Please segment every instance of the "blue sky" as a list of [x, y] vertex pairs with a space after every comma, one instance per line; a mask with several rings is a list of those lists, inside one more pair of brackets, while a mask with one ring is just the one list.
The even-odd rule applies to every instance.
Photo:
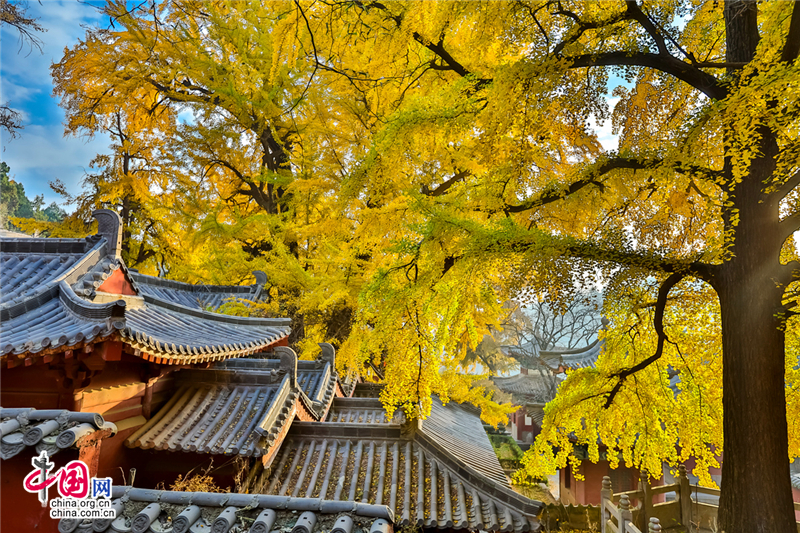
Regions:
[[49, 187], [49, 182], [57, 178], [63, 181], [72, 195], [80, 192], [80, 183], [89, 163], [97, 153], [105, 152], [110, 140], [99, 136], [90, 141], [80, 138], [64, 137], [64, 112], [58, 105], [58, 100], [52, 96], [53, 87], [49, 69], [51, 64], [60, 60], [65, 47], [70, 47], [85, 35], [85, 25], [96, 25], [103, 19], [90, 3], [74, 1], [43, 0], [41, 4], [35, 1], [27, 2], [27, 15], [37, 18], [40, 25], [48, 30], [44, 33], [36, 33], [42, 42], [42, 53], [19, 40], [19, 33], [14, 29], [2, 24], [0, 31], [0, 100], [23, 114], [24, 129], [12, 140], [4, 130], [0, 133], [0, 159], [9, 165], [12, 178], [23, 184], [27, 195], [31, 199], [38, 194], [44, 194], [46, 203], [63, 201]]

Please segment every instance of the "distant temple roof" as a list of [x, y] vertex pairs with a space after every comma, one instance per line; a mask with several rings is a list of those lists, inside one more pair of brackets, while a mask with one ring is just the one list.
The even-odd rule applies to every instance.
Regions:
[[279, 318], [250, 318], [211, 313], [229, 298], [240, 298], [250, 301], [261, 299], [263, 273], [255, 273], [259, 283], [251, 286], [197, 286], [154, 278], [129, 271], [119, 256], [120, 223], [118, 214], [108, 210], [97, 210], [94, 215], [101, 222], [98, 234], [84, 239], [11, 238], [0, 236], [0, 365], [7, 367], [32, 364], [47, 355], [81, 347], [102, 340], [123, 340], [132, 354], [157, 363], [186, 364], [238, 357], [267, 349], [288, 336], [290, 320]]
[[548, 402], [555, 397], [558, 381], [554, 374], [549, 370], [538, 370], [528, 370], [527, 374], [522, 373], [508, 377], [493, 377], [492, 380], [497, 387], [504, 392], [511, 394], [517, 404], [543, 404]]
[[[551, 350], [540, 350], [532, 343], [522, 348], [525, 354], [536, 353], [534, 357], [528, 356], [528, 360], [533, 361], [534, 368], [523, 368], [519, 374], [508, 377], [502, 377], [496, 376], [491, 378], [496, 387], [502, 391], [511, 394], [513, 400], [516, 404], [528, 406], [527, 413], [540, 427], [544, 416], [542, 405], [554, 399], [560, 382], [556, 374], [568, 369], [574, 370], [580, 368], [595, 367], [597, 359], [603, 348], [605, 342], [597, 340], [585, 347], [576, 349], [568, 349], [558, 348]], [[504, 347], [513, 352], [514, 347]]]
[[564, 368], [573, 369], [588, 367], [595, 367], [597, 359], [603, 348], [605, 342], [596, 340], [588, 346], [575, 349], [563, 349], [543, 350], [539, 352], [540, 359], [552, 369], [557, 371], [560, 367]]

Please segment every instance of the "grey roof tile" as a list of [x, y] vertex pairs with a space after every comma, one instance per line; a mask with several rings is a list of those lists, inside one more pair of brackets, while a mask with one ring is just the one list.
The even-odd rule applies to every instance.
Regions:
[[165, 406], [141, 428], [126, 440], [126, 446], [214, 454], [260, 456], [279, 446], [285, 433], [282, 429], [293, 421], [290, 415], [298, 400], [303, 401], [308, 411], [322, 417], [333, 399], [336, 377], [328, 361], [297, 361], [296, 388], [292, 387], [288, 370], [278, 359], [236, 359], [217, 363], [212, 369], [185, 369], [178, 372], [175, 378], [179, 388]]
[[454, 402], [449, 402], [445, 407], [438, 398], [434, 397], [432, 401], [432, 410], [430, 416], [423, 422], [422, 431], [464, 463], [473, 467], [488, 478], [505, 487], [509, 487], [508, 480], [502, 468], [480, 420], [479, 416], [468, 407], [460, 405]]
[[112, 506], [117, 518], [102, 520], [87, 520], [61, 519], [58, 528], [61, 533], [71, 533], [75, 531], [124, 532], [169, 531], [173, 533], [185, 533], [189, 531], [229, 531], [234, 525], [239, 533], [268, 533], [275, 530], [308, 533], [327, 531], [334, 533], [391, 533], [394, 518], [389, 507], [382, 505], [366, 505], [356, 502], [334, 502], [316, 499], [283, 497], [255, 494], [211, 493], [162, 491], [113, 486], [112, 491]]
[[313, 426], [319, 424], [295, 422], [295, 426], [303, 426], [299, 436], [293, 427], [271, 469], [264, 472], [251, 489], [255, 492], [295, 498], [317, 498], [325, 500], [357, 501], [364, 505], [386, 505], [393, 511], [396, 526], [418, 526], [441, 529], [476, 529], [520, 532], [534, 530], [539, 526], [535, 516], [541, 508], [540, 503], [515, 495], [510, 505], [502, 501], [495, 485], [480, 478], [467, 479], [442, 460], [440, 453], [423, 442], [384, 437], [352, 439], [338, 423], [339, 436], [313, 436]]
[[6, 409], [0, 408], [0, 457], [4, 460], [10, 459], [32, 445], [38, 453], [45, 449], [51, 456], [62, 449], [71, 447], [81, 438], [98, 430], [109, 430], [111, 435], [115, 434], [118, 428], [112, 423], [104, 421], [99, 413], [86, 413], [63, 410], [38, 410], [31, 408], [18, 408]]
[[340, 423], [389, 424], [393, 422], [388, 418], [380, 400], [371, 398], [336, 398], [328, 416], [326, 422]]
[[125, 442], [128, 446], [162, 450], [233, 455], [260, 456], [266, 447], [258, 442], [262, 436], [254, 430], [260, 426], [273, 410], [282, 408], [286, 397], [280, 395], [281, 382], [270, 385], [249, 386], [245, 385], [234, 385], [184, 384], [163, 409]]
[[131, 272], [131, 277], [136, 283], [140, 294], [146, 296], [192, 308], [206, 310], [215, 310], [225, 303], [232, 301], [240, 301], [246, 305], [251, 301], [257, 301], [266, 296], [262, 293], [260, 284], [244, 286], [232, 285], [215, 285], [191, 284], [145, 275], [135, 272]]

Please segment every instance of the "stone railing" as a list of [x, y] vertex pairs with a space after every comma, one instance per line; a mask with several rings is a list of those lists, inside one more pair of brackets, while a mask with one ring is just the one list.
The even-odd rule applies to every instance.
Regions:
[[[645, 524], [649, 531], [661, 532], [661, 528], [684, 527], [691, 531], [717, 531], [718, 505], [699, 501], [696, 495], [720, 496], [720, 490], [690, 484], [684, 465], [679, 465], [679, 477], [675, 483], [657, 486], [650, 486], [645, 477], [641, 478], [640, 489], [613, 494], [610, 477], [606, 476], [602, 480], [600, 515], [601, 533], [645, 533]], [[660, 494], [674, 493], [675, 497], [674, 501], [656, 502], [652, 499]], [[800, 503], [794, 502], [794, 511], [800, 511]], [[800, 533], [800, 522], [797, 522], [798, 533]], [[653, 529], [654, 525], [658, 525], [658, 529]], [[634, 505], [631, 500], [639, 504]]]

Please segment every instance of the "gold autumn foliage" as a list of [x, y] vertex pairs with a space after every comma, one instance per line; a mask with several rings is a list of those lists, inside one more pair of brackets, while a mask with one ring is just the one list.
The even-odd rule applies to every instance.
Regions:
[[[605, 286], [605, 348], [597, 367], [571, 372], [546, 410], [544, 428], [520, 476], [540, 476], [575, 460], [573, 446], [587, 444], [591, 461], [599, 458], [598, 440], [610, 447], [608, 457], [660, 476], [662, 460], [673, 466], [693, 456], [703, 483], [711, 483], [706, 471], [723, 451], [722, 352], [723, 318], [711, 272], [743, 254], [733, 247], [746, 223], [735, 188], [746, 181], [764, 154], [758, 140], [769, 138], [779, 149], [762, 181], [767, 195], [795, 186], [800, 158], [797, 60], [784, 52], [793, 3], [759, 3], [760, 42], [751, 62], [727, 68], [724, 16], [717, 2], [525, 2], [268, 2], [173, 0], [137, 6], [116, 0], [104, 7], [114, 24], [92, 30], [52, 68], [57, 92], [67, 113], [68, 134], [109, 133], [114, 141], [110, 154], [99, 156], [80, 202], [82, 216], [99, 204], [129, 210], [130, 245], [125, 259], [145, 272], [190, 282], [223, 283], [252, 282], [252, 269], [267, 272], [270, 301], [258, 313], [293, 317], [294, 341], [303, 357], [314, 357], [317, 342], [334, 342], [342, 369], [362, 368], [368, 359], [383, 367], [386, 386], [381, 396], [390, 417], [397, 408], [425, 417], [433, 394], [481, 406], [484, 420], [495, 425], [514, 409], [498, 402], [465, 370], [464, 357], [502, 320], [504, 301], [526, 295], [557, 303], [569, 301], [582, 287]], [[796, 319], [785, 320], [789, 456], [800, 454], [800, 379]], [[660, 337], [655, 326], [660, 288], [666, 288], [662, 321], [666, 337], [659, 360], [629, 375], [624, 373], [657, 352]], [[591, 122], [608, 122], [619, 135], [618, 150], [604, 150]], [[778, 269], [796, 259], [789, 230], [781, 238], [784, 258], [771, 258]], [[780, 202], [784, 219], [796, 211], [800, 195], [793, 191]]]

